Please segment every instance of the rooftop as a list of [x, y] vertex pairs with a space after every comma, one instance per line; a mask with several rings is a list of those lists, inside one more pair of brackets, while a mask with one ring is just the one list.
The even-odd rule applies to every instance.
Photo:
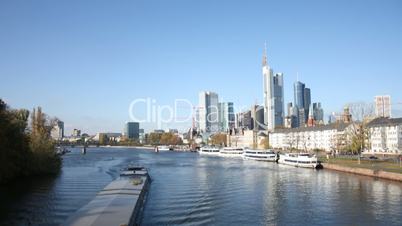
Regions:
[[312, 127], [308, 127], [290, 128], [286, 128], [276, 129], [275, 128], [274, 133], [282, 133], [299, 132], [318, 131], [333, 130], [335, 129], [339, 131], [345, 130], [345, 128], [352, 124], [350, 123], [331, 123], [333, 124], [321, 125], [320, 125]]
[[402, 125], [402, 118], [389, 118], [382, 117], [372, 120], [368, 125], [368, 127], [385, 126], [389, 126]]

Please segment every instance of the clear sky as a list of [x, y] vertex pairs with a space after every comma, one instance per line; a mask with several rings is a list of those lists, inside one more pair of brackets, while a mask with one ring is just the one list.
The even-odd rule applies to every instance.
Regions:
[[[122, 131], [125, 121], [130, 120], [128, 110], [132, 100], [149, 97], [156, 100], [156, 105], [173, 105], [176, 98], [187, 99], [197, 105], [199, 91], [206, 90], [216, 91], [224, 101], [233, 101], [238, 107], [262, 102], [263, 95], [262, 86], [261, 62], [265, 40], [268, 47], [268, 62], [275, 72], [284, 72], [286, 102], [293, 101], [293, 85], [298, 71], [300, 79], [312, 90], [312, 100], [322, 102], [326, 114], [335, 111], [340, 111], [345, 104], [358, 101], [372, 102], [375, 95], [391, 94], [395, 117], [402, 115], [402, 93], [402, 0], [332, 0], [303, 1], [169, 0], [132, 0], [128, 1], [96, 0], [91, 1], [79, 0], [0, 0], [0, 97], [13, 107], [31, 109], [35, 106], [41, 106], [48, 115], [60, 117], [64, 122], [68, 133], [74, 127], [90, 133], [101, 131]], [[163, 129], [188, 126], [192, 124], [188, 121], [185, 125], [163, 124]], [[156, 124], [145, 124], [146, 129], [153, 129]], [[136, 109], [137, 114], [143, 114], [143, 109]]]

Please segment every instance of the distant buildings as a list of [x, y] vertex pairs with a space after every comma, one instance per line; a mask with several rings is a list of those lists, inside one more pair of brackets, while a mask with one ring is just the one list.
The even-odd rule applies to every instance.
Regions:
[[59, 120], [56, 120], [55, 124], [51, 131], [51, 137], [55, 140], [62, 140], [64, 136], [64, 122]]
[[239, 128], [241, 130], [251, 130], [255, 127], [253, 127], [252, 111], [250, 110], [248, 110], [237, 114], [237, 128]]
[[219, 102], [218, 98], [218, 94], [217, 94], [213, 92], [203, 92], [199, 93], [199, 100], [198, 119], [199, 129], [203, 132], [215, 132], [219, 131], [218, 104]]
[[122, 133], [113, 133], [110, 132], [106, 133], [97, 133], [93, 138], [94, 141], [98, 141], [101, 145], [108, 144], [110, 142], [119, 142], [121, 141]]
[[139, 129], [139, 139], [140, 143], [145, 143], [145, 133], [144, 129]]
[[374, 153], [385, 153], [402, 154], [402, 118], [387, 118], [381, 117], [383, 118], [377, 118], [371, 121], [368, 125], [370, 137], [370, 146], [371, 148], [367, 151]]
[[284, 127], [287, 128], [295, 128], [299, 126], [298, 118], [299, 114], [297, 106], [294, 106], [293, 103], [288, 103], [287, 105], [287, 109], [288, 113], [286, 117], [285, 118], [285, 122]]
[[124, 135], [128, 138], [131, 139], [139, 139], [140, 137], [140, 126], [138, 122], [126, 122], [124, 131]]
[[169, 129], [168, 132], [174, 134], [178, 135], [179, 133], [178, 129]]
[[298, 113], [297, 117], [298, 119], [298, 127], [302, 127], [306, 124], [309, 114], [310, 107], [311, 103], [311, 91], [310, 89], [305, 87], [305, 84], [297, 80], [294, 84], [294, 105], [297, 109]]
[[324, 112], [320, 102], [316, 103], [313, 103], [312, 108], [313, 106], [313, 113], [314, 119], [317, 123], [322, 124], [324, 124]]
[[222, 102], [224, 103], [219, 103], [218, 110], [219, 108], [219, 115], [218, 119], [219, 125], [219, 131], [224, 132], [226, 132], [234, 128], [235, 126], [235, 121], [234, 104], [231, 102]]
[[252, 119], [253, 127], [252, 129], [257, 131], [264, 130], [265, 130], [264, 125], [264, 107], [259, 105], [253, 105], [251, 109], [251, 115]]
[[77, 129], [73, 129], [72, 136], [73, 137], [80, 137], [81, 135], [81, 130]]
[[391, 97], [388, 95], [384, 95], [382, 96], [375, 96], [375, 113], [377, 117], [391, 117]]
[[284, 123], [284, 94], [283, 87], [284, 89], [283, 77], [283, 73], [278, 73], [274, 75], [272, 69], [269, 65], [267, 61], [267, 53], [265, 48], [262, 65], [263, 81], [265, 114], [264, 120], [268, 130], [272, 130], [277, 127], [282, 127]]

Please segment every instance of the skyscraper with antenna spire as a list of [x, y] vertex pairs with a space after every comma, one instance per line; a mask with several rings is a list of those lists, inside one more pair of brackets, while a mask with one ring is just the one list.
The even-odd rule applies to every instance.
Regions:
[[264, 53], [262, 63], [263, 82], [264, 96], [264, 123], [267, 127], [267, 130], [272, 130], [279, 127], [282, 127], [284, 123], [284, 104], [283, 77], [283, 73], [278, 73], [274, 75], [272, 68], [269, 66], [267, 56], [267, 48], [265, 43]]

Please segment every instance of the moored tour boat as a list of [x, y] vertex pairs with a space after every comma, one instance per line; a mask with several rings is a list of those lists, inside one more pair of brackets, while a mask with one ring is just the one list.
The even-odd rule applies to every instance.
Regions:
[[174, 150], [169, 146], [158, 146], [157, 149], [159, 151], [167, 151]]
[[277, 155], [274, 151], [270, 150], [253, 150], [249, 149], [251, 150], [245, 150], [243, 154], [243, 158], [245, 159], [252, 160], [263, 161], [276, 162], [277, 160]]
[[220, 149], [215, 147], [202, 147], [199, 152], [199, 154], [208, 155], [219, 155], [220, 153]]
[[297, 167], [312, 168], [319, 168], [321, 165], [318, 161], [317, 157], [308, 153], [287, 153], [285, 154], [281, 154], [279, 158], [278, 162], [282, 164], [289, 165]]
[[243, 148], [233, 147], [226, 147], [222, 149], [221, 149], [219, 153], [220, 153], [220, 156], [225, 157], [242, 157], [242, 155], [244, 151], [244, 149]]

